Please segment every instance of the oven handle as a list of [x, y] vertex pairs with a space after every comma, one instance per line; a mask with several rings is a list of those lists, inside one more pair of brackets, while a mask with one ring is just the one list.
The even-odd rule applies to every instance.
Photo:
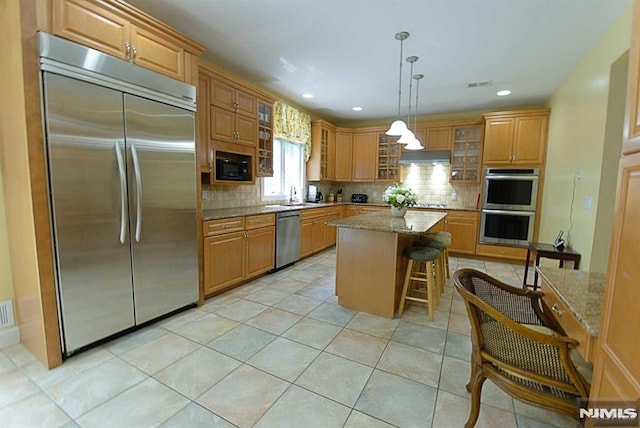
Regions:
[[535, 216], [535, 211], [525, 211], [503, 210], [498, 210], [484, 209], [483, 208], [482, 213], [495, 214], [505, 214], [510, 215], [527, 216], [531, 216], [531, 217]]
[[538, 176], [534, 175], [485, 175], [485, 179], [488, 180], [514, 180], [529, 181], [533, 180], [537, 181], [538, 180]]

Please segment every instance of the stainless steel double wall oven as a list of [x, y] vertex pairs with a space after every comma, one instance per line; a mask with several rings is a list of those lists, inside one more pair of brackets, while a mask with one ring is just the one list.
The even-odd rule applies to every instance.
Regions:
[[539, 168], [485, 168], [483, 176], [483, 198], [479, 243], [520, 246], [527, 246], [533, 237], [538, 186]]

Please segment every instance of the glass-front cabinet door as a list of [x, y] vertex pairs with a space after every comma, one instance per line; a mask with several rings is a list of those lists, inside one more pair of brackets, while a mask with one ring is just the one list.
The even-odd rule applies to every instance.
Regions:
[[258, 100], [258, 137], [257, 160], [258, 160], [256, 176], [265, 177], [269, 177], [273, 176], [273, 119], [272, 111], [273, 107], [271, 103], [262, 100]]
[[483, 124], [476, 125], [458, 126], [453, 129], [454, 133], [454, 137], [452, 149], [452, 160], [450, 181], [458, 183], [478, 183], [480, 178], [481, 159], [483, 135]]
[[386, 181], [397, 182], [400, 180], [399, 161], [401, 150], [401, 145], [397, 143], [398, 136], [389, 136], [381, 132], [378, 136], [378, 146], [377, 173], [376, 180], [381, 181]]

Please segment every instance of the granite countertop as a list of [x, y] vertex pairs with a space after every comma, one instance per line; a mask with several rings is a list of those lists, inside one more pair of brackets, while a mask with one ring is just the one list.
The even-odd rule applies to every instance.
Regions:
[[[295, 210], [308, 209], [346, 205], [385, 207], [389, 207], [387, 204], [379, 203], [373, 203], [359, 204], [348, 202], [337, 202], [333, 203], [323, 202], [320, 203], [309, 203], [294, 205], [266, 205], [243, 207], [229, 208], [211, 209], [203, 210], [202, 217], [203, 221], [246, 216], [251, 215], [264, 214]], [[452, 207], [448, 207], [443, 209], [435, 208], [412, 207], [410, 210], [433, 212], [441, 212], [444, 210], [450, 210], [473, 211], [478, 212], [479, 210], [474, 208]]]
[[400, 218], [392, 217], [389, 209], [373, 213], [354, 216], [335, 220], [325, 223], [331, 226], [363, 230], [387, 232], [403, 234], [420, 234], [424, 233], [430, 229], [441, 220], [447, 216], [446, 212], [438, 211], [414, 209], [409, 209], [404, 217]]
[[606, 277], [605, 273], [588, 272], [577, 270], [571, 270], [554, 267], [538, 266], [536, 269], [542, 277], [550, 286], [562, 301], [591, 336], [597, 337], [599, 333]]

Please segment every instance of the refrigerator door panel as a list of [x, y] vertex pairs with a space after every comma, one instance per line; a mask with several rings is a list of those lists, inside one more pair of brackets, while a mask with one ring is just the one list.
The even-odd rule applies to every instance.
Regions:
[[198, 280], [195, 153], [194, 117], [192, 112], [125, 93], [125, 121], [128, 169], [129, 203], [133, 263], [134, 293], [136, 320], [138, 324], [198, 301]]
[[59, 301], [62, 325], [64, 353], [68, 354], [79, 348], [133, 326], [134, 320], [129, 237], [128, 232], [126, 173], [122, 97], [120, 92], [50, 73], [44, 73], [44, 93], [49, 181], [50, 185]]

